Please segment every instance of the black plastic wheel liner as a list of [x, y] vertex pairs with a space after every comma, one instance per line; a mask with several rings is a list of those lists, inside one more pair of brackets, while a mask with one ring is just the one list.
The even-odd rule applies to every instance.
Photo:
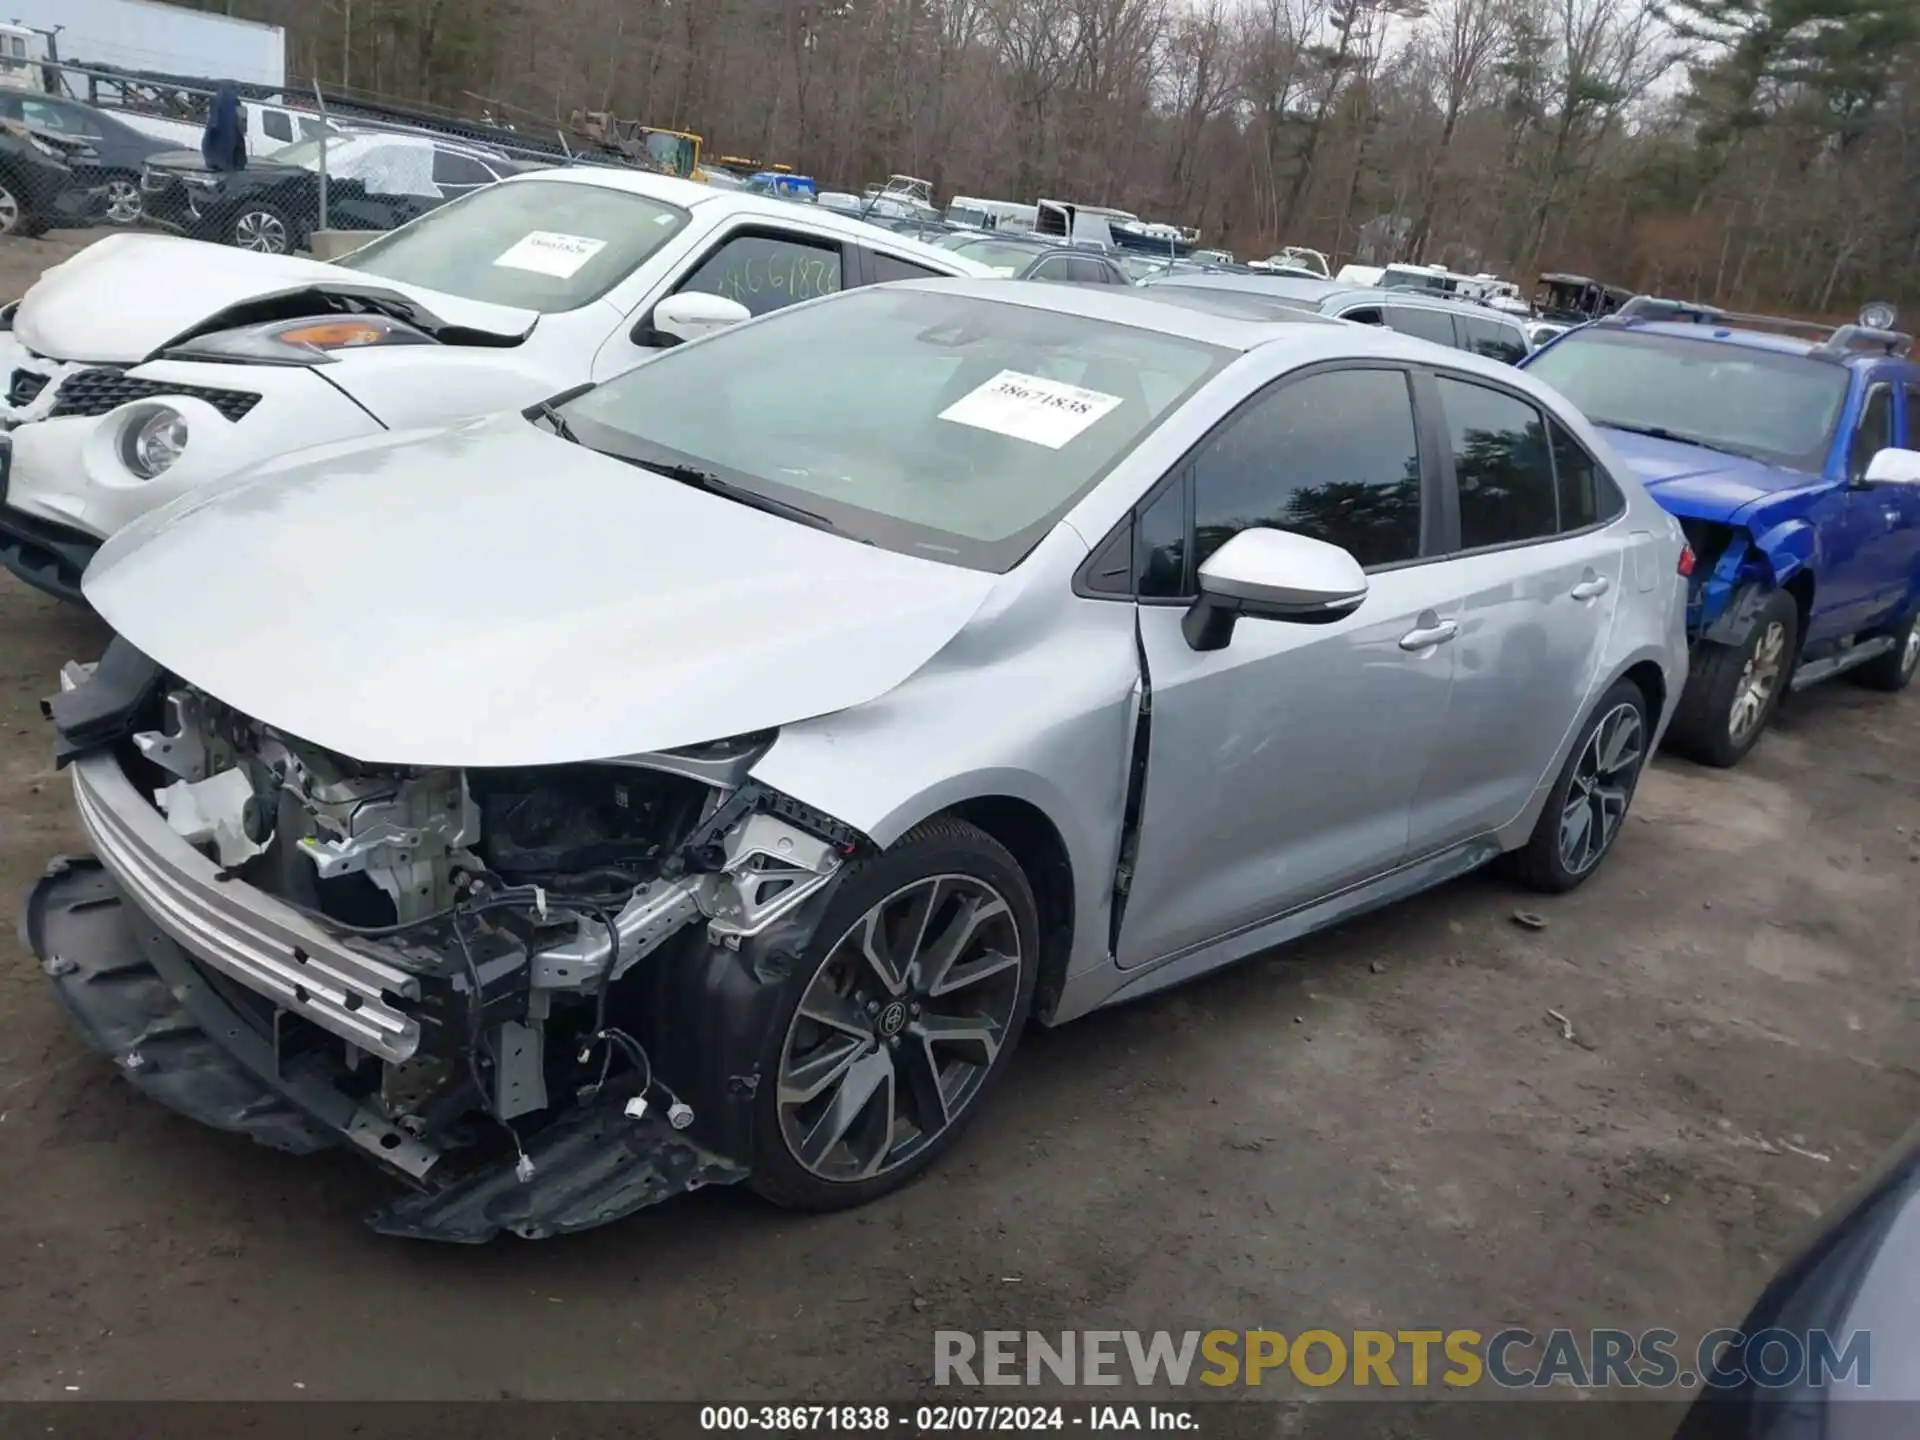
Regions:
[[[358, 1102], [317, 1074], [282, 1076], [276, 1072], [271, 1041], [246, 1017], [226, 1003], [192, 958], [128, 901], [112, 876], [92, 857], [55, 859], [29, 896], [20, 924], [23, 942], [39, 959], [57, 998], [85, 1043], [112, 1056], [129, 1082], [165, 1106], [213, 1128], [243, 1134], [274, 1149], [305, 1154], [341, 1144]], [[637, 1121], [623, 1113], [624, 1094], [566, 1113], [522, 1142], [534, 1173], [523, 1183], [514, 1169], [515, 1155], [457, 1174], [453, 1155], [434, 1167], [424, 1188], [407, 1191], [369, 1213], [368, 1222], [383, 1234], [466, 1243], [483, 1243], [504, 1229], [531, 1239], [589, 1229], [691, 1189], [745, 1179], [746, 1168], [702, 1147], [653, 1110]]]

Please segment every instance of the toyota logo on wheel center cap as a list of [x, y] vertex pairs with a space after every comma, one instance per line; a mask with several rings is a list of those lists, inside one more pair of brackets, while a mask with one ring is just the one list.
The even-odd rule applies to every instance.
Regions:
[[890, 1038], [900, 1033], [907, 1021], [907, 1010], [902, 1002], [896, 1001], [889, 1004], [883, 1009], [878, 1018], [878, 1029], [882, 1036]]

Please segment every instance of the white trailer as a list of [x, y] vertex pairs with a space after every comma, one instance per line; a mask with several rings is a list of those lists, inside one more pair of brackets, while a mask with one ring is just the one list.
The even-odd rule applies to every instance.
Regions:
[[278, 87], [285, 84], [285, 35], [282, 27], [184, 8], [156, 0], [0, 0], [0, 21], [52, 34], [53, 53], [61, 63], [82, 66], [108, 66], [180, 76]]

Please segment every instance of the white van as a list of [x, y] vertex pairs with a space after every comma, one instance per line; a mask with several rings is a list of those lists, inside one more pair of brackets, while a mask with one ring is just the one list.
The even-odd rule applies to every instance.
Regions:
[[1036, 206], [996, 200], [955, 196], [945, 210], [945, 218], [949, 223], [984, 230], [1004, 229], [1013, 232], [1025, 233], [1035, 229], [1039, 213]]

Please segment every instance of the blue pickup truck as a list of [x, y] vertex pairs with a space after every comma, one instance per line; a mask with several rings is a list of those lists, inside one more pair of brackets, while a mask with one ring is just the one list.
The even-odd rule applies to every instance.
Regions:
[[1521, 363], [1581, 407], [1659, 502], [1679, 519], [1692, 551], [1688, 627], [1693, 649], [1690, 677], [1669, 731], [1670, 747], [1708, 765], [1732, 766], [1751, 749], [1786, 693], [1840, 674], [1885, 692], [1906, 688], [1920, 663], [1920, 366], [1909, 355], [1911, 338], [1880, 325], [1819, 326], [1640, 296], [1611, 315], [1561, 335]]

